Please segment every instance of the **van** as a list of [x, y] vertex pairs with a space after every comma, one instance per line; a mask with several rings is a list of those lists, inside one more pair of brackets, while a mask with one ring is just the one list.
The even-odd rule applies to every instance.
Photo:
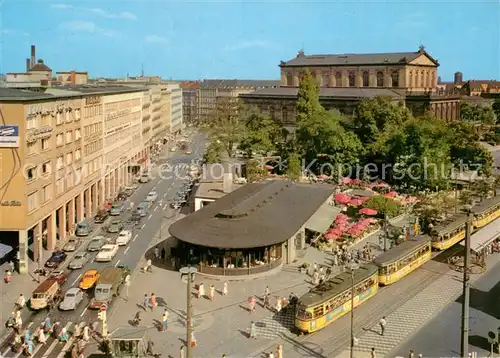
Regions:
[[61, 298], [61, 290], [58, 281], [54, 278], [49, 278], [41, 283], [38, 287], [34, 290], [30, 299], [30, 308], [33, 310], [41, 310], [46, 308], [50, 310], [53, 307], [57, 305]]
[[150, 204], [149, 202], [143, 201], [138, 205], [137, 209], [137, 213], [138, 213], [140, 217], [145, 217], [148, 213], [149, 208]]
[[90, 302], [89, 307], [92, 309], [99, 309], [101, 306], [110, 304], [114, 297], [119, 296], [121, 288], [127, 275], [130, 273], [130, 270], [124, 266], [119, 266], [117, 267], [108, 267], [101, 272], [99, 278], [95, 287], [94, 296]]

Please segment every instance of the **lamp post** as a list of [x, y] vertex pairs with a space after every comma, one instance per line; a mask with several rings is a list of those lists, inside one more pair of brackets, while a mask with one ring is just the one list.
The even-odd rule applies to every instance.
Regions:
[[187, 275], [187, 299], [186, 322], [186, 358], [192, 358], [192, 352], [191, 339], [193, 330], [192, 323], [192, 301], [191, 288], [192, 280], [194, 275], [198, 270], [194, 267], [189, 266], [187, 267], [183, 267], [178, 271], [183, 275]]
[[350, 324], [350, 358], [354, 358], [354, 345], [355, 341], [354, 332], [354, 305], [355, 283], [355, 270], [359, 269], [359, 264], [353, 261], [349, 264], [349, 266], [351, 274], [351, 301]]
[[463, 274], [463, 291], [462, 314], [461, 341], [461, 357], [468, 357], [468, 347], [469, 315], [470, 293], [470, 277], [469, 273], [470, 269], [470, 253], [471, 225], [471, 208], [467, 206], [464, 210], [467, 214], [466, 228], [465, 247]]
[[387, 250], [388, 231], [388, 215], [386, 214], [384, 214], [384, 238], [383, 249], [385, 253]]

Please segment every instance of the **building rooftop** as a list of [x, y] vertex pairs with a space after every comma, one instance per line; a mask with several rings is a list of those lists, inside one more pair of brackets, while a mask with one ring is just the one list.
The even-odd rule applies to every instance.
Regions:
[[30, 68], [30, 72], [38, 72], [36, 71], [44, 72], [46, 71], [49, 72], [53, 71], [46, 65], [44, 63], [42, 59], [39, 59], [35, 65], [34, 65]]
[[326, 200], [332, 195], [333, 191], [329, 185], [317, 185], [294, 183], [286, 181], [267, 181], [267, 182], [247, 184], [241, 188], [226, 195], [221, 198], [171, 225], [169, 231], [172, 236], [182, 241], [198, 245], [217, 248], [245, 248], [262, 247], [284, 242], [296, 234]]
[[37, 92], [17, 89], [0, 87], [0, 100], [20, 100], [18, 101], [26, 100], [45, 99], [54, 97], [53, 95], [42, 93], [44, 92]]
[[[402, 98], [401, 94], [394, 90], [382, 88], [352, 88], [319, 88], [319, 96], [323, 98], [344, 98], [342, 99], [352, 98], [356, 99], [363, 98], [369, 98], [379, 96], [390, 97], [396, 99]], [[243, 94], [239, 95], [244, 98], [261, 97], [283, 97], [296, 98], [298, 94], [298, 88], [294, 87], [281, 87], [277, 88], [267, 88], [259, 89], [251, 93]]]
[[[219, 182], [201, 182], [196, 185], [194, 192], [194, 197], [201, 199], [219, 199], [229, 193], [224, 193], [223, 188], [223, 182], [221, 181]], [[231, 183], [231, 192], [241, 188], [244, 184]]]
[[424, 50], [422, 45], [419, 50], [414, 52], [381, 53], [361, 54], [328, 54], [306, 55], [301, 50], [296, 57], [286, 62], [281, 62], [280, 67], [293, 67], [297, 66], [301, 67], [308, 66], [340, 66], [392, 64], [406, 64], [414, 60], [422, 55], [426, 55], [437, 67], [439, 63], [434, 59]]
[[211, 80], [205, 80], [200, 83], [200, 88], [214, 89], [231, 88], [258, 88], [279, 87], [281, 81], [277, 80], [250, 80], [228, 79], [215, 79]]

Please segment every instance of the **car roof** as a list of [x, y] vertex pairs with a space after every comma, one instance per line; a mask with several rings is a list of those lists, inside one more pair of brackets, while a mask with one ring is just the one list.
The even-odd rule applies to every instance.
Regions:
[[123, 235], [121, 234], [125, 235], [130, 233], [130, 231], [128, 230], [122, 230], [119, 235]]
[[84, 275], [90, 274], [94, 274], [98, 273], [98, 271], [94, 269], [89, 269], [91, 270], [87, 270]]
[[114, 244], [106, 244], [101, 247], [103, 248], [114, 248], [117, 246]]
[[100, 240], [104, 239], [104, 236], [98, 235], [100, 236], [97, 236], [92, 239], [93, 241]]
[[80, 291], [80, 289], [75, 287], [71, 288], [66, 291], [66, 294], [71, 293], [78, 293], [76, 292]]

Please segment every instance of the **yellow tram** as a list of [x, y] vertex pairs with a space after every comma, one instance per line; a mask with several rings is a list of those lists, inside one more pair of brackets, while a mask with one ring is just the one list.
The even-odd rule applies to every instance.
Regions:
[[465, 238], [465, 228], [467, 220], [467, 216], [464, 214], [460, 214], [453, 217], [452, 219], [433, 228], [431, 232], [432, 242], [432, 248], [436, 250], [442, 251], [447, 249], [459, 242]]
[[354, 278], [354, 307], [358, 306], [376, 294], [378, 289], [378, 268], [372, 264], [367, 264], [354, 271], [353, 277], [351, 272], [344, 272], [321, 284], [313, 288], [307, 293], [300, 297], [298, 301], [295, 322], [295, 326], [301, 331], [307, 333], [314, 332], [323, 328], [351, 310], [351, 295]]
[[483, 200], [482, 202], [472, 207], [471, 212], [474, 216], [473, 227], [474, 229], [478, 229], [483, 227], [500, 217], [500, 196], [496, 196], [488, 199]]
[[412, 240], [406, 241], [394, 247], [390, 250], [382, 254], [374, 259], [373, 263], [378, 266], [378, 280], [380, 285], [388, 285], [396, 282], [431, 259], [432, 252], [431, 247], [431, 237], [424, 235], [426, 236], [419, 236]]

